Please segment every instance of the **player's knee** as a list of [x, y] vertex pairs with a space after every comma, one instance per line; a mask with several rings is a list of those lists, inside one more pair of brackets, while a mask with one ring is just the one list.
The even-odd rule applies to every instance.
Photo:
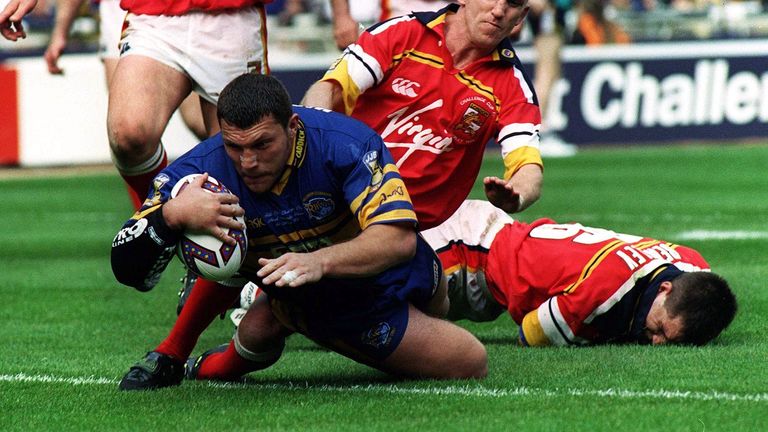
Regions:
[[111, 151], [114, 156], [116, 162], [131, 166], [140, 164], [153, 155], [160, 138], [155, 136], [143, 126], [135, 122], [112, 120], [108, 124], [108, 136]]
[[461, 367], [457, 368], [457, 376], [453, 378], [474, 379], [484, 378], [488, 372], [488, 363], [487, 352], [484, 346], [479, 340], [475, 339], [466, 350], [460, 363]]
[[274, 317], [271, 313], [268, 308], [251, 308], [243, 319], [238, 327], [238, 337], [242, 346], [253, 352], [263, 352], [271, 350], [275, 347], [282, 344], [285, 337], [285, 329]]

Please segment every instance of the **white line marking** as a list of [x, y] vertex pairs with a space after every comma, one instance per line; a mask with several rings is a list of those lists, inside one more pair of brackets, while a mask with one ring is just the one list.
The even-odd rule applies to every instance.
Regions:
[[[486, 398], [509, 398], [525, 396], [544, 397], [573, 396], [584, 396], [629, 399], [666, 399], [712, 401], [751, 402], [768, 403], [768, 393], [739, 394], [723, 392], [714, 390], [709, 392], [659, 389], [655, 390], [599, 389], [584, 389], [564, 388], [546, 389], [526, 387], [518, 387], [506, 389], [496, 389], [479, 386], [454, 386], [400, 387], [396, 385], [363, 385], [335, 386], [288, 382], [284, 384], [232, 383], [208, 382], [208, 387], [219, 388], [287, 391], [347, 392], [447, 396], [464, 396]], [[57, 377], [49, 375], [30, 375], [23, 373], [16, 374], [0, 374], [0, 382], [18, 382], [55, 383], [77, 385], [101, 384], [116, 385], [119, 380], [92, 376], [86, 377]]]
[[734, 240], [757, 239], [764, 239], [768, 238], [768, 232], [762, 231], [743, 231], [739, 230], [733, 231], [721, 231], [699, 230], [680, 232], [675, 238], [682, 240]]

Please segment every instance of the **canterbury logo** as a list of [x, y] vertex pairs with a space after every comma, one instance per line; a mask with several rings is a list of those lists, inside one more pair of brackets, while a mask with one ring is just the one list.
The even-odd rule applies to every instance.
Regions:
[[392, 88], [395, 93], [407, 96], [413, 98], [417, 96], [416, 88], [417, 89], [421, 87], [419, 83], [401, 78], [396, 78], [392, 83]]

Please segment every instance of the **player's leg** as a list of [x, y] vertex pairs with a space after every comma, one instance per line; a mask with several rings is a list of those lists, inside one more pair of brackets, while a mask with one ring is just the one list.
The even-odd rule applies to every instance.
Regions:
[[205, 140], [209, 135], [202, 114], [200, 97], [196, 94], [190, 93], [183, 101], [179, 108], [179, 112], [183, 121], [189, 130], [201, 141]]
[[128, 184], [133, 196], [134, 203], [143, 201], [147, 194], [153, 178], [167, 165], [167, 157], [160, 141], [163, 132], [172, 114], [191, 90], [191, 84], [186, 75], [154, 59], [139, 55], [129, 55], [121, 58], [112, 77], [112, 83], [109, 91], [108, 124], [108, 133], [113, 159], [118, 170]]
[[215, 348], [206, 352], [198, 358], [189, 360], [187, 366], [187, 378], [205, 380], [223, 380], [228, 381], [235, 380], [250, 372], [264, 369], [275, 363], [281, 356], [285, 343], [285, 338], [292, 333], [278, 321], [272, 312], [266, 294], [257, 297], [240, 323], [233, 339], [228, 345]]
[[487, 374], [487, 354], [485, 348], [479, 340], [466, 330], [450, 322], [429, 316], [410, 305], [408, 313], [408, 324], [402, 340], [393, 353], [381, 362], [380, 369], [393, 374], [419, 378], [442, 379], [481, 378]]
[[167, 338], [154, 350], [150, 352], [140, 361], [131, 367], [129, 371], [120, 382], [119, 388], [123, 390], [145, 390], [161, 388], [180, 384], [184, 374], [184, 363], [192, 351], [199, 337], [218, 314], [226, 311], [240, 294], [241, 287], [229, 287], [213, 282], [198, 278], [195, 287], [190, 294], [190, 301], [182, 310]]

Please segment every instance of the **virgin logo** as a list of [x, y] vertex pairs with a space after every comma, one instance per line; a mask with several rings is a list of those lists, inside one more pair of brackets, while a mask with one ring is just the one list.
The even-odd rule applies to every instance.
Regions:
[[413, 98], [417, 96], [416, 90], [422, 86], [419, 83], [402, 78], [396, 78], [392, 83], [392, 88], [395, 93], [407, 96]]
[[[437, 112], [443, 105], [443, 100], [439, 99], [406, 115], [409, 106], [404, 107], [387, 116], [389, 122], [382, 132], [381, 136], [388, 148], [405, 148], [406, 150], [396, 162], [398, 169], [415, 151], [425, 151], [435, 154], [440, 154], [451, 150], [453, 139], [452, 135], [445, 136], [428, 126], [437, 122], [434, 117], [429, 115], [432, 111]], [[422, 124], [422, 116], [427, 120], [428, 124]]]

